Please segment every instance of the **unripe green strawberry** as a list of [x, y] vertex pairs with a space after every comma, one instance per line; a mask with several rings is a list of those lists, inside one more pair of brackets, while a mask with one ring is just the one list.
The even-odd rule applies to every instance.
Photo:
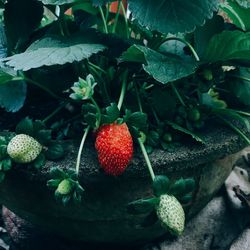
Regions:
[[159, 219], [161, 222], [162, 226], [172, 233], [177, 236], [181, 235], [184, 229], [185, 219], [185, 214], [183, 209], [181, 205], [177, 199], [173, 196], [167, 195], [161, 195], [159, 204], [156, 209], [157, 215]]
[[64, 180], [59, 183], [61, 184], [59, 184], [57, 189], [56, 192], [62, 195], [67, 195], [71, 193], [73, 187], [72, 182], [68, 179], [64, 179]]
[[25, 164], [25, 163], [29, 163], [35, 160], [42, 150], [42, 145], [32, 137], [28, 135], [23, 134], [19, 134], [12, 138], [7, 147], [7, 152], [9, 155], [15, 162]]

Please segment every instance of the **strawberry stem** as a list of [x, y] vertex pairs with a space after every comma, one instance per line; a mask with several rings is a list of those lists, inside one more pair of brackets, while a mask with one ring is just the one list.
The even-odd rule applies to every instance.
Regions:
[[92, 96], [90, 99], [91, 101], [94, 105], [97, 111], [97, 115], [96, 128], [99, 128], [101, 121], [101, 111], [98, 105]]
[[90, 130], [90, 126], [88, 126], [85, 131], [83, 136], [81, 142], [78, 152], [76, 164], [76, 173], [78, 176], [79, 172], [80, 164], [82, 151], [86, 140], [88, 134]]
[[121, 91], [118, 103], [118, 109], [120, 110], [122, 106], [124, 99], [127, 87], [127, 81], [128, 73], [127, 69], [124, 73], [122, 85]]
[[143, 142], [142, 142], [141, 138], [138, 138], [138, 141], [142, 152], [145, 160], [146, 162], [147, 167], [149, 171], [152, 181], [154, 181], [155, 177], [155, 176], [152, 165], [150, 161], [149, 157]]

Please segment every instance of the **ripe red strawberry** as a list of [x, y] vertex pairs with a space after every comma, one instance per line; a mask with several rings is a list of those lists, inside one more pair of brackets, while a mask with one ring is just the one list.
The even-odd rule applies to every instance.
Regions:
[[96, 139], [95, 145], [98, 155], [99, 162], [101, 166], [107, 174], [115, 176], [121, 175], [125, 170], [127, 166], [132, 158], [133, 152], [133, 142], [132, 137], [126, 124], [127, 123], [119, 124], [114, 123], [112, 124], [104, 125], [99, 128]]

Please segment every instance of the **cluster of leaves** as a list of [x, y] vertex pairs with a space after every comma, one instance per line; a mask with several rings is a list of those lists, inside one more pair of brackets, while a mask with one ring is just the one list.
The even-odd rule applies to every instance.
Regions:
[[153, 185], [154, 197], [141, 199], [132, 202], [128, 204], [127, 208], [129, 213], [134, 214], [145, 214], [145, 219], [142, 224], [143, 227], [151, 226], [153, 224], [158, 220], [155, 210], [160, 201], [160, 196], [166, 194], [175, 196], [182, 204], [184, 206], [189, 205], [192, 200], [192, 194], [195, 189], [195, 182], [193, 178], [185, 179], [182, 178], [172, 182], [169, 180], [167, 176], [157, 175], [153, 181]]
[[12, 161], [7, 152], [7, 146], [12, 137], [11, 135], [3, 135], [5, 136], [0, 136], [0, 182], [2, 182], [4, 180], [5, 176], [5, 172], [9, 171], [12, 167]]
[[82, 196], [84, 191], [83, 187], [79, 184], [78, 179], [76, 172], [72, 169], [68, 169], [65, 171], [58, 167], [52, 167], [50, 173], [52, 179], [48, 180], [47, 185], [50, 189], [55, 190], [54, 194], [57, 201], [62, 202], [63, 205], [67, 205], [72, 199], [75, 203], [80, 203], [82, 200]]

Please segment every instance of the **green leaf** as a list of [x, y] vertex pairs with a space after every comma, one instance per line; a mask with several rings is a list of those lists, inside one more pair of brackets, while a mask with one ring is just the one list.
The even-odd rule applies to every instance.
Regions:
[[5, 84], [9, 82], [14, 79], [15, 76], [11, 74], [10, 75], [9, 69], [2, 67], [0, 69], [0, 85]]
[[47, 180], [47, 185], [48, 187], [53, 189], [57, 189], [58, 186], [62, 180], [63, 179], [52, 179], [48, 181]]
[[185, 187], [186, 189], [185, 180], [182, 178], [178, 180], [172, 185], [171, 186], [168, 193], [178, 197], [183, 196], [181, 195], [185, 194]]
[[17, 81], [13, 82], [10, 82], [6, 84], [0, 86], [0, 107], [5, 108], [6, 111], [9, 112], [16, 112], [20, 110], [23, 106], [26, 98], [27, 88], [27, 86], [25, 82], [21, 81]]
[[222, 32], [223, 31], [225, 27], [224, 20], [221, 16], [217, 15], [215, 15], [211, 20], [207, 20], [205, 24], [205, 25], [202, 26], [197, 28], [194, 33], [194, 47], [196, 51], [200, 57], [202, 56], [211, 38], [215, 35]]
[[46, 160], [45, 156], [42, 152], [35, 160], [32, 164], [36, 169], [39, 169], [45, 165], [46, 161]]
[[52, 167], [50, 171], [50, 175], [54, 178], [59, 179], [65, 179], [67, 178], [67, 174], [61, 169], [58, 167]]
[[13, 49], [21, 43], [28, 39], [32, 32], [38, 27], [43, 16], [43, 6], [41, 2], [34, 0], [10, 0], [5, 4], [4, 19], [5, 25], [8, 41], [8, 45], [11, 51]]
[[44, 129], [40, 130], [36, 133], [36, 139], [43, 145], [47, 145], [51, 140], [51, 132], [53, 131], [49, 130]]
[[92, 0], [90, 1], [94, 3], [92, 4], [99, 6], [107, 4], [105, 3], [114, 2], [118, 0]]
[[3, 160], [2, 161], [2, 170], [5, 171], [9, 171], [12, 167], [12, 162], [10, 158]]
[[[190, 75], [195, 72], [197, 66], [196, 62], [192, 61], [185, 60], [176, 55], [172, 54], [165, 55], [149, 48], [143, 46], [137, 45], [133, 45], [128, 51], [123, 54], [122, 59], [124, 61], [128, 61], [137, 62], [144, 56], [146, 62], [143, 66], [144, 70], [156, 80], [164, 84], [173, 81], [177, 80]], [[137, 49], [135, 56], [130, 53], [134, 53]], [[139, 56], [139, 50], [142, 53]]]
[[191, 202], [193, 198], [192, 194], [187, 194], [185, 195], [180, 198], [179, 199], [182, 204], [187, 204]]
[[237, 31], [225, 31], [221, 33], [214, 36], [210, 41], [206, 49], [204, 56], [204, 60], [206, 60], [210, 62], [225, 61], [234, 60], [249, 60], [250, 56], [250, 33], [245, 33], [241, 31], [235, 30]]
[[229, 82], [231, 92], [237, 97], [240, 102], [244, 104], [249, 106], [250, 104], [250, 68], [244, 68], [242, 67], [235, 71], [234, 72], [229, 74], [230, 79], [231, 78]]
[[111, 105], [107, 107], [106, 106], [105, 113], [106, 114], [102, 114], [102, 118], [101, 123], [104, 124], [110, 124], [114, 122], [119, 118], [120, 114], [120, 112], [116, 104], [115, 103], [111, 103]]
[[147, 114], [140, 112], [136, 112], [132, 113], [131, 111], [127, 110], [126, 110], [123, 118], [123, 122], [126, 122], [129, 127], [134, 127], [138, 129], [139, 130], [145, 130], [146, 127], [147, 129]]
[[61, 37], [53, 36], [44, 38], [35, 42], [23, 53], [14, 55], [5, 59], [7, 65], [15, 68], [15, 70], [21, 70], [25, 71], [29, 70], [33, 68], [38, 68], [43, 66], [62, 65], [68, 63], [78, 62], [90, 57], [92, 55], [104, 50], [106, 48], [104, 45], [92, 43], [91, 41], [86, 41], [84, 34], [79, 35], [74, 35], [69, 38], [65, 37]]
[[132, 13], [133, 17], [137, 19], [142, 26], [146, 26], [150, 29], [159, 31], [163, 33], [170, 33], [174, 34], [179, 33], [189, 32], [194, 30], [196, 26], [202, 25], [206, 19], [213, 17], [213, 12], [217, 10], [219, 1], [217, 0], [200, 0], [190, 1], [184, 0], [163, 0], [159, 1], [149, 0], [129, 0], [129, 8]]
[[61, 145], [56, 142], [52, 143], [48, 146], [48, 150], [45, 153], [46, 158], [53, 161], [57, 160], [63, 157], [65, 152], [64, 153], [64, 148], [61, 146], [63, 145]]
[[185, 128], [184, 128], [177, 124], [172, 122], [167, 122], [172, 128], [181, 132], [185, 134], [189, 135], [198, 142], [205, 144], [203, 143], [205, 143], [203, 139], [199, 136], [191, 131], [190, 131]]
[[170, 182], [168, 177], [166, 176], [160, 175], [156, 175], [154, 180], [153, 182], [153, 186], [154, 194], [159, 197], [160, 195], [165, 194], [166, 194], [169, 188]]
[[232, 0], [227, 0], [227, 1], [223, 3], [222, 2], [220, 6], [221, 8], [226, 14], [230, 19], [231, 22], [239, 28], [243, 30], [244, 31], [248, 31], [250, 30], [250, 26], [249, 13], [250, 15], [249, 9], [242, 8], [238, 3]]
[[160, 134], [157, 132], [152, 130], [147, 134], [146, 143], [146, 144], [151, 146], [153, 147], [157, 147], [160, 141]]
[[185, 179], [185, 191], [186, 193], [193, 192], [195, 189], [195, 180], [192, 178], [188, 178], [190, 179]]
[[148, 213], [152, 212], [155, 208], [155, 206], [159, 204], [159, 198], [155, 198], [156, 197], [152, 198], [146, 199], [141, 199], [130, 203], [127, 205], [127, 209], [129, 213], [134, 214], [141, 214]]
[[33, 126], [33, 122], [31, 118], [27, 117], [25, 118], [18, 123], [16, 127], [16, 130], [15, 130], [17, 134], [26, 134], [32, 136], [33, 136], [34, 131]]

